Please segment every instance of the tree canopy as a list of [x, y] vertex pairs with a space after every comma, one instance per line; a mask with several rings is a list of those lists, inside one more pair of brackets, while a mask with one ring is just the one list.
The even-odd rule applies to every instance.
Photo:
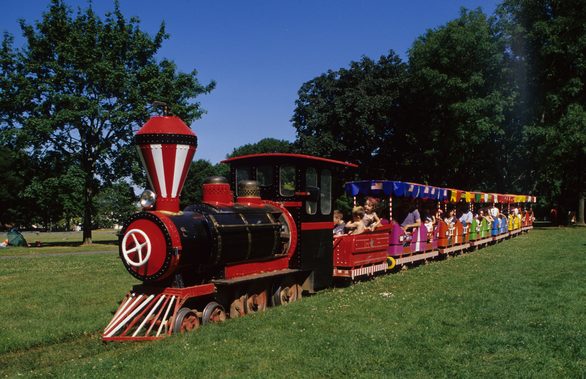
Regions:
[[460, 186], [464, 188], [473, 188], [477, 186], [486, 190], [504, 190], [505, 186], [501, 169], [505, 166], [503, 156], [507, 153], [504, 128], [506, 112], [512, 107], [513, 93], [506, 85], [505, 76], [507, 69], [501, 42], [489, 19], [480, 10], [472, 11], [462, 10], [460, 17], [438, 28], [428, 31], [415, 41], [409, 52], [409, 84], [408, 99], [405, 109], [408, 123], [403, 162], [411, 166], [417, 177], [441, 185]]
[[121, 13], [118, 4], [102, 19], [95, 14], [91, 6], [74, 14], [62, 0], [53, 0], [41, 19], [32, 26], [21, 20], [21, 28], [27, 44], [22, 48], [14, 51], [10, 35], [3, 38], [0, 68], [0, 85], [7, 90], [0, 101], [2, 117], [0, 127], [15, 134], [19, 143], [28, 148], [38, 157], [57, 153], [67, 157], [83, 171], [84, 240], [91, 243], [92, 203], [101, 183], [106, 183], [131, 174], [131, 164], [136, 161], [134, 149], [129, 149], [129, 143], [134, 133], [153, 113], [149, 105], [155, 100], [169, 103], [171, 113], [181, 117], [188, 124], [201, 117], [204, 111], [193, 99], [212, 90], [216, 83], [200, 84], [195, 70], [189, 73], [178, 72], [174, 63], [167, 59], [156, 60], [156, 55], [167, 36], [163, 23], [155, 35], [151, 36], [140, 29], [139, 20], [135, 18], [126, 19]]
[[[401, 94], [406, 84], [406, 66], [392, 50], [388, 55], [380, 57], [378, 62], [364, 56], [359, 62], [351, 62], [349, 68], [342, 68], [336, 71], [331, 70], [303, 84], [299, 90], [292, 122], [297, 131], [297, 148], [305, 153], [328, 157], [344, 161], [351, 161], [361, 164], [365, 175], [379, 172], [383, 165], [382, 154], [396, 151], [397, 147], [394, 138], [401, 135], [400, 112]], [[392, 162], [384, 162], [384, 166], [392, 165]]]
[[503, 32], [507, 39], [507, 46], [515, 72], [514, 83], [520, 90], [520, 115], [525, 133], [524, 148], [531, 152], [527, 157], [530, 166], [528, 171], [533, 174], [526, 179], [526, 185], [550, 199], [554, 206], [559, 206], [565, 211], [578, 208], [578, 223], [584, 223], [584, 200], [586, 192], [586, 8], [581, 0], [558, 1], [550, 0], [536, 2], [520, 0], [505, 0], [498, 9]]
[[239, 156], [254, 154], [265, 153], [290, 153], [295, 152], [295, 148], [294, 144], [290, 142], [285, 140], [281, 140], [273, 138], [264, 138], [256, 143], [246, 144], [235, 148], [231, 153], [227, 155], [227, 158], [231, 158]]

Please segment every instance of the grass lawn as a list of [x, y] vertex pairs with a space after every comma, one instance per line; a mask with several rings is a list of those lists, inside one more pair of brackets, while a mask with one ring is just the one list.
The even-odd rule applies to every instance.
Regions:
[[419, 267], [345, 288], [331, 289], [293, 304], [217, 325], [207, 326], [192, 334], [146, 343], [113, 343], [105, 345], [98, 339], [117, 303], [134, 282], [115, 255], [54, 256], [35, 259], [16, 258], [0, 260], [0, 376], [19, 376], [221, 377], [244, 376], [294, 377], [385, 376], [408, 377], [505, 377], [516, 376], [561, 377], [584, 377], [586, 369], [586, 230], [575, 228], [535, 229], [527, 235], [469, 254]]
[[[83, 237], [83, 232], [22, 232], [23, 235], [31, 247], [16, 247], [10, 246], [6, 248], [0, 249], [0, 256], [33, 255], [73, 253], [79, 252], [96, 251], [117, 251], [117, 246], [118, 240], [117, 231], [112, 229], [102, 229], [92, 231], [92, 245], [82, 245]], [[40, 247], [36, 247], [36, 242], [39, 242]], [[6, 239], [6, 233], [2, 238], [2, 240]]]

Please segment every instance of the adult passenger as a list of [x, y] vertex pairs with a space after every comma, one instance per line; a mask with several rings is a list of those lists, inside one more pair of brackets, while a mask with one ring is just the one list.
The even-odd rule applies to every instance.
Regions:
[[411, 204], [409, 208], [409, 212], [402, 223], [401, 224], [402, 229], [406, 232], [408, 232], [413, 228], [420, 227], [421, 225], [421, 217], [416, 204]]

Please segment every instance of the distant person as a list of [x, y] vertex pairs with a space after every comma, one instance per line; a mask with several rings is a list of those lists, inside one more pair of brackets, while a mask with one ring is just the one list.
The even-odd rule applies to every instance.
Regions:
[[353, 208], [352, 213], [352, 221], [350, 221], [346, 224], [346, 228], [349, 229], [349, 234], [357, 235], [363, 233], [366, 229], [363, 220], [365, 212], [363, 206], [358, 206]]
[[557, 210], [555, 207], [551, 209], [550, 214], [550, 221], [553, 226], [557, 226], [558, 224], [558, 217]]
[[576, 222], [576, 212], [574, 211], [569, 211], [568, 214], [568, 220], [570, 225], [574, 225]]
[[364, 224], [367, 229], [372, 231], [381, 224], [381, 221], [377, 214], [376, 215], [375, 209], [378, 204], [378, 200], [372, 197], [368, 197], [365, 202], [364, 208], [365, 214], [363, 220]]
[[336, 236], [343, 235], [345, 231], [345, 223], [343, 219], [343, 214], [342, 212], [338, 210], [334, 210], [333, 215], [334, 226], [333, 231], [333, 235]]

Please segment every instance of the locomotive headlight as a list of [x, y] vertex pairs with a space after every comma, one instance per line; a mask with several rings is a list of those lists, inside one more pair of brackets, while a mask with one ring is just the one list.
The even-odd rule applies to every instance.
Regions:
[[154, 207], [156, 200], [156, 195], [153, 191], [149, 190], [145, 190], [142, 194], [140, 198], [140, 203], [141, 207], [145, 210], [151, 209]]

